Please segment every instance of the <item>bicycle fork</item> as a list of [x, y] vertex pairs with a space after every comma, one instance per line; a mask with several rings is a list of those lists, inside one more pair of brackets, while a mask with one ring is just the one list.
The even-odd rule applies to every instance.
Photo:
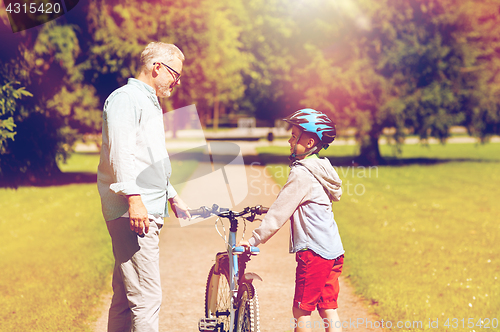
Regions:
[[[230, 299], [229, 314], [230, 323], [229, 328], [229, 332], [234, 332], [236, 324], [236, 312], [239, 305], [238, 295], [240, 282], [252, 283], [254, 279], [262, 281], [262, 278], [255, 273], [251, 272], [245, 273], [246, 263], [250, 260], [248, 256], [242, 256], [241, 261], [238, 257], [242, 254], [247, 253], [251, 255], [256, 255], [260, 253], [259, 247], [251, 247], [249, 251], [245, 251], [245, 247], [240, 246], [236, 247], [236, 232], [230, 229], [229, 236], [229, 240], [227, 244], [226, 252], [221, 252], [216, 255], [216, 271], [220, 272], [226, 261], [229, 267], [228, 276], [231, 295]], [[217, 318], [202, 318], [199, 322], [199, 331], [219, 331], [220, 325], [217, 321]], [[241, 279], [240, 277], [240, 273], [244, 273]]]
[[[244, 281], [250, 283], [255, 279], [262, 281], [262, 278], [255, 273], [250, 272], [246, 273], [244, 272], [246, 268], [246, 263], [250, 260], [248, 256], [240, 262], [238, 256], [245, 253], [245, 247], [240, 246], [236, 248], [236, 232], [231, 231], [227, 250], [230, 258], [229, 261], [231, 285], [230, 286], [232, 294], [231, 298], [230, 315], [230, 332], [233, 332], [236, 323], [235, 319], [236, 315], [236, 308], [240, 306], [238, 302], [239, 282]], [[260, 249], [256, 247], [250, 247], [250, 255], [256, 255], [260, 253]], [[243, 273], [243, 278], [240, 278], [240, 272]]]

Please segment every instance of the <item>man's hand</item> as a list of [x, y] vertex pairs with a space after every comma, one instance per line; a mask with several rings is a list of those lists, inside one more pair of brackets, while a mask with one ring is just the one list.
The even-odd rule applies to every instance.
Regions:
[[188, 207], [177, 194], [175, 197], [169, 199], [172, 209], [174, 213], [177, 218], [188, 219], [192, 218], [191, 217], [190, 213], [188, 212], [189, 208]]
[[131, 230], [135, 232], [140, 235], [148, 234], [149, 228], [149, 222], [148, 213], [146, 208], [143, 203], [140, 195], [131, 195], [127, 197], [129, 205], [129, 211], [128, 209], [129, 214], [130, 226]]

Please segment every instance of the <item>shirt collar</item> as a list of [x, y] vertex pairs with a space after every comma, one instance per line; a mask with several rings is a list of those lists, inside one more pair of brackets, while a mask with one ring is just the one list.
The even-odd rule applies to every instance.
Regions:
[[129, 78], [127, 83], [133, 85], [137, 87], [145, 93], [147, 94], [151, 94], [155, 96], [156, 96], [156, 92], [154, 88], [147, 84], [137, 79], [133, 78]]
[[150, 98], [153, 103], [157, 108], [161, 109], [155, 89], [149, 85], [137, 79], [133, 78], [129, 78], [128, 80], [128, 84], [132, 85], [138, 88]]

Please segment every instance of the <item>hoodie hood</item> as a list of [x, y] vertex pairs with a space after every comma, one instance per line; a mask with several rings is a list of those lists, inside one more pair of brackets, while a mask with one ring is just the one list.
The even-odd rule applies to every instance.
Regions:
[[338, 175], [336, 171], [331, 164], [328, 159], [324, 158], [306, 158], [308, 159], [298, 160], [293, 164], [298, 164], [303, 166], [307, 168], [315, 177], [323, 187], [325, 191], [328, 195], [331, 201], [339, 201], [341, 197], [342, 193], [342, 187], [341, 189], [342, 182]]

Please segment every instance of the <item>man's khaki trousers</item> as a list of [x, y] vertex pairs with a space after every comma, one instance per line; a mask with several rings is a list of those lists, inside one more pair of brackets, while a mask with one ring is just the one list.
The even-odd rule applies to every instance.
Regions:
[[108, 332], [157, 332], [159, 328], [159, 314], [162, 296], [159, 267], [159, 236], [162, 225], [151, 220], [148, 234], [143, 238], [139, 237], [135, 232], [131, 231], [129, 219], [124, 217], [106, 222], [111, 237], [115, 262], [112, 285], [113, 289], [113, 296], [108, 318]]

